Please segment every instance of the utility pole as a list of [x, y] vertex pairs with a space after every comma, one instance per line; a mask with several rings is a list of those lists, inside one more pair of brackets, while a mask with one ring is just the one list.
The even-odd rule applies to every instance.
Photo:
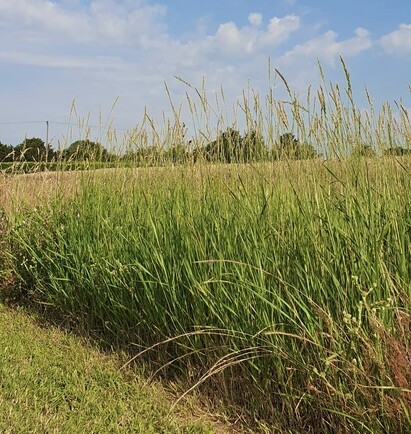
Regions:
[[46, 153], [46, 163], [48, 162], [49, 150], [49, 122], [47, 119], [46, 124], [46, 137], [45, 141]]

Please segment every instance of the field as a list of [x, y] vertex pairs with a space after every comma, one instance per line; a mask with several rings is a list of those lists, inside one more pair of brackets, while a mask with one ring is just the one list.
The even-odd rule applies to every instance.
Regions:
[[[254, 431], [288, 433], [406, 433], [411, 431], [411, 302], [411, 158], [406, 156], [384, 156], [377, 146], [391, 137], [386, 149], [411, 139], [410, 126], [406, 112], [397, 123], [386, 106], [376, 117], [377, 122], [362, 120], [348, 93], [348, 108], [343, 107], [334, 87], [330, 93], [335, 112], [306, 120], [311, 126], [321, 119], [321, 131], [327, 131], [328, 143], [346, 153], [349, 136], [352, 149], [361, 144], [360, 137], [372, 139], [376, 154], [302, 160], [289, 159], [243, 164], [191, 163], [142, 168], [120, 168], [4, 176], [1, 191], [3, 280], [13, 294], [64, 318], [71, 328], [94, 337], [104, 348], [126, 351], [131, 360], [125, 365], [142, 364], [150, 367], [152, 378], [187, 384], [181, 399], [195, 390], [232, 418], [240, 418]], [[295, 110], [290, 115], [301, 131], [308, 126]], [[362, 130], [358, 136], [353, 121], [362, 121]], [[318, 92], [320, 108], [325, 95]]]

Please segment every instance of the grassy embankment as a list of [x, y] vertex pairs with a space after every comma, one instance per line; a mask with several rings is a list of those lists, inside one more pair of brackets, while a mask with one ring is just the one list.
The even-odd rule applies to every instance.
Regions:
[[6, 307], [0, 303], [0, 431], [5, 434], [20, 433], [153, 433], [204, 433], [224, 432], [224, 426], [211, 422], [206, 414], [202, 415], [193, 400], [188, 408], [170, 411], [173, 397], [158, 384], [150, 385], [139, 375], [130, 371], [123, 373], [119, 372], [120, 359], [113, 355], [105, 355], [82, 340], [69, 335], [57, 327], [41, 323], [41, 317], [22, 309]]
[[[8, 266], [17, 291], [37, 304], [57, 307], [74, 326], [98, 336], [108, 345], [125, 349], [149, 362], [158, 377], [185, 379], [188, 391], [192, 387], [225, 404], [228, 412], [239, 414], [279, 432], [334, 432], [407, 433], [411, 428], [410, 290], [411, 286], [411, 159], [374, 157], [323, 161], [285, 161], [251, 165], [200, 165], [146, 169], [125, 169], [77, 174], [75, 184], [62, 172], [47, 203], [16, 204], [7, 214]], [[410, 124], [404, 108], [397, 122], [387, 105], [377, 115], [371, 110], [364, 115], [355, 108], [349, 86], [347, 107], [337, 88], [317, 93], [319, 111], [312, 110], [309, 117], [293, 99], [290, 112], [266, 99], [275, 116], [253, 118], [261, 131], [270, 131], [274, 119], [319, 143], [327, 143], [334, 153], [345, 158], [350, 149], [367, 141], [377, 150], [411, 142]], [[23, 196], [20, 178], [12, 179], [17, 197]], [[72, 194], [64, 192], [70, 186]]]

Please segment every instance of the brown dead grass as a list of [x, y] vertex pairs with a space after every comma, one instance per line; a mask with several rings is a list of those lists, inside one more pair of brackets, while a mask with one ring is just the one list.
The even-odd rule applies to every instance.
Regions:
[[34, 207], [42, 205], [51, 199], [60, 195], [69, 196], [75, 195], [78, 190], [80, 178], [76, 172], [40, 172], [31, 174], [8, 176], [4, 176], [0, 177], [0, 209], [2, 209], [8, 214], [26, 207]]
[[397, 390], [397, 397], [393, 398], [391, 396], [390, 402], [386, 409], [393, 417], [400, 417], [404, 412], [404, 406], [408, 414], [411, 414], [411, 350], [410, 346], [411, 326], [411, 316], [404, 312], [398, 311], [396, 320], [395, 335], [390, 333], [386, 330], [383, 331], [383, 338], [387, 348], [386, 355], [386, 364], [389, 368], [391, 378], [394, 386]]

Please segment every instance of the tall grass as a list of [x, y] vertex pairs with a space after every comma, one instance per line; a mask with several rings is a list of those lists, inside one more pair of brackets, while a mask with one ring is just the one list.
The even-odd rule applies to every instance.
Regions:
[[[331, 160], [281, 161], [243, 165], [192, 164], [141, 169], [121, 169], [80, 173], [80, 186], [75, 196], [57, 195], [41, 207], [12, 213], [11, 259], [20, 290], [36, 302], [58, 307], [78, 325], [98, 334], [113, 346], [119, 345], [150, 357], [159, 374], [177, 375], [190, 381], [188, 391], [195, 387], [234, 406], [250, 420], [258, 420], [274, 432], [409, 432], [411, 425], [410, 285], [411, 281], [411, 161], [406, 157]], [[247, 120], [273, 144], [279, 134], [288, 130], [339, 159], [349, 155], [355, 146], [369, 144], [377, 150], [410, 143], [410, 122], [402, 105], [397, 118], [387, 106], [363, 114], [355, 105], [348, 73], [344, 65], [347, 81], [346, 98], [336, 84], [327, 89], [324, 79], [315, 96], [309, 90], [306, 107], [296, 98], [281, 75], [290, 97], [288, 104], [278, 102], [270, 94], [262, 105], [258, 95], [239, 103]], [[158, 133], [150, 121], [151, 139], [141, 126], [135, 140], [144, 137], [156, 146], [182, 139], [180, 110], [175, 109], [174, 128]], [[201, 105], [188, 98], [194, 124], [209, 115], [211, 106], [202, 90], [194, 89]], [[207, 130], [195, 129], [199, 141], [208, 139]]]

